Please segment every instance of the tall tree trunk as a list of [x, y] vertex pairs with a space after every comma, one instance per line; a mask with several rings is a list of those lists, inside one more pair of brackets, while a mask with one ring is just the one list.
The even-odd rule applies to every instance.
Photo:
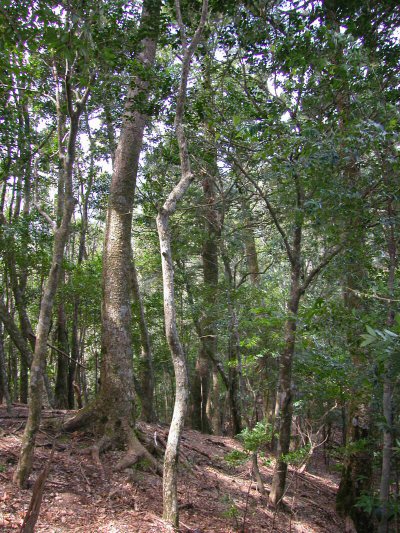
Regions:
[[230, 262], [223, 244], [222, 243], [221, 256], [223, 261], [225, 278], [228, 288], [229, 335], [228, 344], [228, 359], [229, 363], [227, 392], [228, 394], [228, 401], [230, 412], [230, 419], [231, 431], [234, 436], [242, 431], [242, 416], [240, 386], [240, 346], [236, 312], [232, 298], [232, 294], [234, 286], [234, 281], [232, 272]]
[[249, 204], [248, 199], [242, 196], [241, 204], [243, 216], [245, 224], [244, 232], [244, 241], [247, 267], [250, 274], [250, 280], [253, 286], [257, 287], [260, 281], [260, 277], [258, 259], [253, 226], [254, 223], [253, 218]]
[[[204, 210], [205, 222], [202, 254], [203, 272], [203, 296], [204, 300], [202, 314], [199, 321], [200, 331], [200, 347], [196, 364], [196, 372], [192, 387], [193, 408], [192, 419], [193, 427], [207, 433], [211, 431], [211, 421], [208, 416], [207, 408], [209, 404], [210, 382], [210, 370], [212, 361], [217, 358], [217, 337], [215, 299], [218, 288], [218, 241], [220, 234], [220, 226], [218, 213], [216, 205], [216, 196], [215, 177], [217, 170], [216, 153], [211, 154], [213, 163], [210, 171], [205, 174], [203, 181], [203, 192], [206, 206]], [[213, 419], [215, 425], [220, 418], [216, 412]], [[219, 433], [221, 428], [215, 426], [212, 431]], [[218, 403], [214, 402], [213, 410], [218, 411]], [[212, 387], [218, 383], [213, 380], [211, 383]]]
[[179, 519], [177, 485], [177, 473], [181, 435], [183, 430], [187, 407], [189, 394], [188, 371], [186, 358], [179, 338], [176, 321], [176, 309], [174, 295], [174, 268], [172, 260], [171, 241], [169, 226], [169, 218], [175, 211], [178, 203], [186, 192], [193, 180], [186, 137], [183, 122], [187, 85], [192, 57], [200, 41], [208, 10], [208, 0], [203, 0], [201, 17], [199, 25], [189, 45], [188, 44], [180, 7], [180, 1], [175, 0], [176, 13], [181, 35], [183, 54], [181, 77], [177, 101], [175, 121], [175, 128], [179, 151], [181, 167], [181, 179], [168, 196], [157, 216], [157, 227], [159, 236], [163, 278], [164, 306], [164, 315], [166, 335], [172, 358], [175, 375], [175, 398], [174, 409], [164, 459], [163, 486], [163, 517], [175, 527], [179, 526]]
[[[95, 142], [92, 135], [87, 112], [85, 115], [86, 121], [86, 130], [88, 135], [90, 147], [90, 165], [86, 185], [86, 189], [82, 179], [80, 185], [81, 207], [81, 226], [79, 238], [77, 265], [81, 265], [86, 255], [86, 238], [88, 227], [88, 216], [89, 200], [92, 189], [93, 181], [95, 173]], [[73, 316], [72, 320], [71, 343], [71, 359], [68, 371], [68, 404], [70, 409], [73, 409], [75, 405], [75, 390], [79, 391], [78, 397], [80, 403], [79, 408], [82, 408], [81, 390], [78, 384], [74, 383], [77, 373], [77, 361], [81, 360], [81, 356], [79, 342], [79, 325], [80, 303], [80, 296], [78, 292], [74, 294]], [[83, 369], [79, 369], [78, 374], [80, 376]]]
[[292, 407], [293, 401], [291, 380], [296, 337], [297, 319], [298, 308], [301, 294], [300, 289], [300, 263], [298, 262], [292, 269], [291, 279], [290, 296], [287, 308], [289, 316], [286, 321], [285, 330], [285, 348], [280, 358], [278, 382], [278, 388], [275, 413], [276, 417], [275, 423], [278, 430], [278, 438], [276, 455], [277, 459], [273, 477], [271, 490], [269, 498], [272, 505], [276, 506], [280, 504], [284, 494], [287, 470], [287, 464], [281, 457], [289, 452], [290, 444], [292, 416]]
[[[75, 201], [73, 195], [73, 168], [75, 157], [75, 151], [79, 125], [79, 119], [89, 94], [89, 88], [74, 107], [72, 100], [72, 90], [70, 84], [70, 75], [68, 71], [65, 76], [65, 84], [70, 126], [66, 150], [64, 153], [62, 141], [59, 136], [59, 154], [63, 167], [63, 172], [59, 174], [59, 179], [63, 181], [63, 198], [59, 200], [62, 204], [62, 218], [59, 224], [53, 224], [54, 236], [51, 265], [41, 302], [36, 335], [35, 349], [31, 369], [29, 392], [29, 413], [23, 436], [19, 461], [13, 479], [21, 487], [25, 487], [32, 468], [35, 441], [40, 424], [41, 417], [43, 382], [47, 350], [47, 343], [54, 300], [57, 289], [64, 253], [65, 246], [68, 238], [70, 221], [75, 207]], [[58, 94], [57, 109], [59, 120], [61, 115], [60, 99]]]
[[[384, 364], [383, 389], [383, 414], [385, 422], [383, 428], [383, 440], [382, 463], [380, 486], [381, 518], [378, 529], [379, 533], [387, 533], [388, 529], [389, 501], [390, 493], [392, 452], [393, 450], [393, 387], [392, 364], [392, 354], [387, 354]], [[394, 199], [390, 197], [387, 204], [388, 225], [386, 238], [389, 263], [387, 287], [388, 289], [388, 308], [386, 324], [391, 329], [394, 323], [395, 313], [393, 304], [396, 268], [398, 263], [397, 252], [396, 225], [396, 213], [394, 207]]]
[[97, 446], [99, 451], [110, 444], [125, 442], [128, 447], [128, 453], [119, 465], [136, 462], [144, 454], [150, 461], [154, 461], [153, 457], [142, 447], [134, 433], [133, 428], [135, 422], [133, 358], [131, 331], [132, 321], [130, 284], [132, 255], [131, 240], [132, 215], [137, 174], [145, 127], [149, 116], [146, 106], [150, 92], [151, 70], [154, 64], [159, 29], [161, 0], [144, 0], [142, 11], [136, 60], [138, 64], [137, 74], [132, 77], [125, 104], [120, 137], [115, 154], [107, 214], [103, 256], [102, 338], [101, 386], [97, 399], [83, 408], [74, 418], [66, 422], [65, 429], [70, 430], [80, 427], [97, 418], [100, 425], [99, 430], [103, 434]]

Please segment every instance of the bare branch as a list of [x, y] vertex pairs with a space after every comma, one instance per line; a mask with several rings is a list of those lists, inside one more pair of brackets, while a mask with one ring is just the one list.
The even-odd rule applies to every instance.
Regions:
[[41, 208], [39, 204], [36, 203], [34, 204], [39, 213], [44, 217], [47, 222], [48, 222], [54, 232], [57, 228], [57, 226], [56, 224], [46, 212]]
[[66, 99], [68, 115], [72, 120], [74, 118], [75, 112], [73, 108], [73, 97], [71, 85], [70, 75], [70, 71], [68, 61], [66, 62], [65, 83]]
[[236, 288], [239, 288], [245, 281], [250, 275], [260, 275], [265, 274], [274, 263], [275, 262], [272, 262], [268, 264], [265, 269], [259, 272], [247, 272], [243, 274], [240, 280], [236, 286]]
[[279, 222], [276, 212], [269, 200], [268, 197], [262, 190], [258, 184], [245, 169], [241, 163], [237, 158], [233, 157], [233, 162], [242, 173], [250, 182], [254, 186], [258, 193], [264, 201], [275, 225], [282, 238], [287, 254], [289, 260], [292, 265], [295, 263], [291, 247], [285, 231]]
[[[185, 51], [183, 59], [181, 78], [177, 101], [175, 121], [175, 129], [179, 148], [181, 167], [181, 179], [171, 192], [165, 202], [162, 208], [163, 214], [170, 216], [175, 211], [177, 203], [185, 193], [193, 179], [193, 175], [191, 169], [187, 142], [186, 135], [184, 131], [183, 119], [188, 79], [190, 68], [191, 60], [197, 46], [198, 46], [206, 20], [208, 8], [208, 0], [203, 0], [202, 11], [200, 22], [190, 45]], [[177, 0], [176, 5], [181, 18], [179, 0]]]
[[178, 24], [181, 36], [181, 42], [183, 49], [187, 49], [187, 40], [186, 33], [182, 17], [180, 4], [180, 0], [175, 0], [175, 4], [176, 14]]
[[328, 265], [331, 260], [343, 250], [345, 244], [340, 244], [333, 247], [330, 252], [326, 253], [324, 257], [318, 265], [313, 269], [309, 273], [306, 277], [304, 282], [300, 288], [302, 295], [306, 290], [315, 277]]

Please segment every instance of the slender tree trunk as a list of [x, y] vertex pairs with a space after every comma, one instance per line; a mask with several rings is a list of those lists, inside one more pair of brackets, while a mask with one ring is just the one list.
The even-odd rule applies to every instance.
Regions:
[[[7, 372], [5, 355], [4, 348], [3, 325], [0, 321], [0, 375], [1, 389], [4, 397], [6, 401], [7, 409], [9, 413], [12, 411], [12, 402], [10, 394], [8, 377]], [[2, 399], [0, 397], [0, 402]]]
[[[67, 357], [60, 352], [57, 352], [57, 369], [55, 391], [55, 406], [59, 409], [68, 409], [69, 405], [68, 400], [68, 383], [69, 361]], [[56, 340], [58, 348], [66, 354], [69, 354], [69, 349], [67, 329], [67, 324], [64, 305], [61, 301], [58, 306], [57, 313]]]
[[[84, 97], [73, 106], [69, 72], [67, 72], [65, 82], [70, 123], [70, 129], [65, 154], [62, 146], [62, 142], [59, 138], [59, 155], [63, 165], [63, 171], [58, 178], [63, 181], [63, 205], [61, 222], [53, 227], [54, 233], [54, 239], [51, 265], [41, 302], [36, 335], [35, 349], [32, 362], [29, 391], [29, 413], [23, 436], [19, 461], [14, 476], [14, 481], [21, 487], [25, 487], [32, 468], [35, 440], [40, 425], [42, 404], [43, 376], [45, 368], [47, 349], [47, 343], [54, 300], [58, 285], [64, 254], [65, 247], [69, 233], [69, 227], [75, 204], [73, 193], [72, 178], [76, 143], [79, 125], [79, 119], [90, 90], [86, 91]], [[59, 97], [57, 108], [59, 118], [61, 113]]]
[[[174, 270], [172, 260], [169, 229], [168, 224], [169, 212], [166, 210], [157, 216], [157, 227], [159, 235], [163, 274], [164, 310], [165, 329], [175, 371], [175, 401], [173, 413], [164, 460], [163, 493], [164, 519], [177, 527], [179, 522], [177, 490], [177, 466], [179, 454], [180, 441], [185, 419], [189, 394], [189, 387], [187, 363], [179, 338], [176, 321], [176, 311], [174, 295]], [[182, 191], [182, 195], [190, 184], [191, 175]]]
[[164, 459], [163, 486], [163, 518], [177, 528], [179, 524], [178, 498], [177, 491], [177, 470], [181, 437], [188, 404], [189, 390], [187, 362], [178, 334], [176, 319], [176, 309], [174, 295], [174, 269], [171, 250], [171, 239], [169, 227], [169, 218], [175, 211], [178, 203], [186, 192], [193, 180], [186, 137], [183, 122], [187, 85], [192, 57], [199, 43], [206, 20], [208, 8], [208, 0], [203, 0], [201, 17], [199, 25], [189, 45], [183, 23], [179, 0], [175, 0], [176, 13], [181, 35], [183, 54], [181, 77], [177, 101], [175, 121], [175, 128], [179, 149], [181, 168], [181, 179], [168, 196], [157, 216], [157, 227], [159, 236], [163, 278], [164, 306], [164, 315], [166, 335], [172, 358], [175, 375], [175, 403]]
[[141, 342], [141, 352], [139, 360], [138, 378], [141, 388], [142, 395], [140, 396], [142, 410], [141, 415], [142, 419], [148, 422], [152, 422], [156, 420], [156, 416], [154, 408], [154, 378], [153, 361], [150, 337], [146, 320], [144, 307], [137, 276], [136, 267], [133, 260], [131, 267], [132, 281], [132, 288], [135, 306], [134, 306], [139, 327]]
[[[381, 517], [378, 529], [379, 533], [387, 533], [388, 529], [389, 499], [390, 493], [392, 452], [393, 448], [393, 388], [392, 365], [392, 358], [391, 354], [387, 354], [384, 364], [383, 389], [383, 414], [385, 421], [383, 428], [383, 441], [382, 464], [380, 487]], [[396, 269], [398, 261], [397, 257], [396, 222], [393, 197], [388, 199], [387, 212], [389, 223], [386, 236], [389, 262], [388, 285], [388, 311], [386, 323], [389, 329], [394, 325], [395, 312], [392, 300], [394, 297], [395, 279]]]
[[300, 289], [300, 265], [298, 256], [296, 263], [292, 269], [291, 280], [290, 297], [287, 307], [289, 315], [286, 322], [285, 329], [285, 347], [280, 359], [278, 382], [278, 389], [276, 405], [276, 426], [279, 432], [276, 455], [277, 459], [269, 499], [272, 505], [277, 506], [281, 503], [284, 494], [285, 488], [287, 469], [287, 464], [281, 457], [289, 452], [290, 444], [292, 416], [292, 401], [293, 403], [291, 380], [296, 337], [297, 319], [298, 308], [301, 294]]

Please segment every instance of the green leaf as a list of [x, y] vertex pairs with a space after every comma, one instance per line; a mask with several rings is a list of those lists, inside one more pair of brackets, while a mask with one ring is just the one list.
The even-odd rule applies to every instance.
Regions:
[[376, 337], [374, 337], [366, 334], [361, 336], [365, 339], [364, 340], [360, 345], [360, 347], [365, 347], [375, 342], [376, 342]]

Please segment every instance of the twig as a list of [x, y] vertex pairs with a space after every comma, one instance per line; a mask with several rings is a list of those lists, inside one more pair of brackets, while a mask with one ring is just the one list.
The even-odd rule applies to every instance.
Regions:
[[[73, 362], [79, 366], [84, 369], [87, 369], [87, 367], [78, 361], [74, 359], [69, 355], [65, 352], [54, 345], [48, 342], [47, 341], [47, 346], [59, 353], [70, 360], [72, 362]], [[36, 336], [32, 333], [28, 334], [36, 341]]]

